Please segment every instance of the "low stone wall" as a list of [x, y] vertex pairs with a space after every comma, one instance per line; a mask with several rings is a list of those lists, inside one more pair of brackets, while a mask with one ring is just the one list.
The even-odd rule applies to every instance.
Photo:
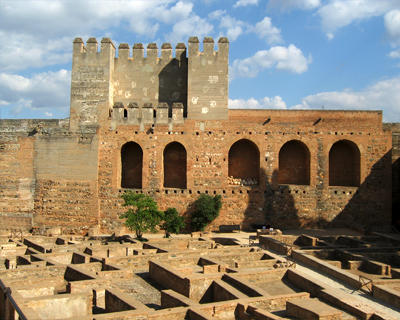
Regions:
[[400, 305], [400, 292], [391, 288], [387, 286], [381, 285], [377, 285], [373, 284], [372, 289], [373, 297], [380, 299], [392, 305], [392, 306], [399, 307]]
[[250, 297], [269, 296], [269, 294], [260, 288], [244, 279], [239, 277], [237, 274], [225, 274], [222, 278], [222, 279], [236, 288], [237, 288], [248, 296]]
[[50, 296], [29, 298], [23, 300], [22, 306], [30, 307], [36, 311], [42, 319], [60, 319], [80, 317], [82, 316], [91, 315], [93, 298], [92, 294], [79, 293], [75, 294], [70, 294]]
[[176, 292], [172, 290], [165, 290], [161, 291], [161, 306], [163, 309], [170, 308], [183, 307], [193, 306], [197, 306], [201, 305], [197, 302]]
[[189, 280], [185, 278], [184, 274], [180, 272], [175, 270], [164, 263], [157, 261], [153, 261], [149, 260], [149, 274], [152, 279], [156, 281], [162, 285], [166, 288], [171, 289], [185, 296], [190, 297], [190, 287]]
[[292, 258], [307, 265], [320, 271], [326, 274], [342, 281], [358, 289], [359, 283], [359, 278], [355, 275], [345, 271], [326, 262], [304, 253], [298, 250], [293, 250], [292, 254]]
[[146, 312], [150, 312], [148, 311], [152, 310], [145, 305], [134, 299], [128, 295], [116, 289], [109, 288], [105, 292], [105, 309], [107, 313], [124, 311], [129, 310], [140, 310]]

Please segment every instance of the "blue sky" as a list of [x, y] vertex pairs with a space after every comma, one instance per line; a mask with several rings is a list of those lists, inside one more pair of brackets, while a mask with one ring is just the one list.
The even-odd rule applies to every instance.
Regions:
[[0, 118], [65, 118], [69, 116], [70, 78], [73, 39], [81, 36], [85, 42], [89, 37], [96, 37], [99, 41], [104, 37], [110, 37], [116, 46], [123, 42], [132, 44], [156, 42], [160, 48], [163, 42], [170, 42], [174, 48], [178, 42], [187, 43], [190, 36], [197, 36], [201, 41], [206, 36], [212, 36], [216, 43], [221, 36], [227, 36], [230, 42], [230, 67], [229, 108], [271, 109], [275, 108], [369, 110], [383, 110], [383, 117], [385, 122], [400, 122], [400, 0], [183, 0], [93, 1], [70, 0], [36, 1], [0, 1]]

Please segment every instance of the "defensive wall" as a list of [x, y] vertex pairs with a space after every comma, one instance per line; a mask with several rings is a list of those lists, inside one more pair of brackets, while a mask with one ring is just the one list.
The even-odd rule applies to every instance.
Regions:
[[37, 227], [46, 228], [60, 226], [67, 232], [86, 232], [89, 228], [99, 226], [103, 232], [121, 229], [122, 222], [118, 217], [122, 212], [120, 194], [128, 190], [152, 195], [162, 209], [173, 206], [190, 221], [191, 205], [200, 193], [222, 196], [223, 206], [219, 217], [209, 228], [213, 230], [222, 224], [241, 224], [243, 229], [268, 222], [279, 228], [338, 226], [355, 222], [364, 226], [388, 226], [392, 221], [392, 203], [398, 203], [398, 182], [392, 184], [392, 165], [394, 180], [398, 176], [399, 124], [382, 124], [382, 111], [282, 110], [228, 110], [228, 40], [222, 37], [215, 52], [213, 38], [204, 38], [202, 53], [197, 38], [191, 37], [188, 44], [177, 44], [173, 58], [171, 44], [162, 44], [160, 58], [156, 44], [148, 44], [145, 58], [143, 44], [134, 44], [131, 51], [128, 44], [120, 44], [117, 53], [111, 39], [103, 38], [99, 52], [97, 40], [91, 37], [85, 45], [80, 37], [74, 40], [73, 49], [70, 119], [61, 120], [0, 120], [1, 199], [0, 204], [2, 230]]

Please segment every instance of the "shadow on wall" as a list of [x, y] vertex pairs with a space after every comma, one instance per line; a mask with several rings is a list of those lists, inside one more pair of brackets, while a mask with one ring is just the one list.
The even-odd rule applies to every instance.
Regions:
[[397, 160], [392, 163], [392, 223], [400, 233], [400, 158], [397, 159]]
[[288, 185], [278, 185], [278, 171], [274, 169], [272, 176], [268, 176], [265, 170], [261, 168], [260, 173], [260, 186], [252, 186], [250, 189], [248, 201], [248, 205], [244, 213], [244, 218], [242, 226], [243, 230], [250, 230], [259, 229], [268, 224], [274, 228], [285, 229], [297, 227], [301, 227], [302, 223], [299, 218], [292, 191]]
[[162, 70], [159, 74], [159, 94], [158, 101], [167, 103], [169, 108], [169, 117], [173, 116], [172, 115], [172, 107], [173, 103], [179, 102], [183, 104], [184, 108], [184, 112], [183, 116], [187, 118], [187, 71], [188, 69], [187, 64], [186, 51], [181, 53], [180, 61], [176, 58], [171, 60]]
[[[375, 163], [371, 168], [370, 174], [364, 180], [356, 191], [352, 192], [355, 188], [351, 188], [338, 186], [330, 186], [329, 189], [330, 196], [333, 200], [337, 201], [338, 205], [343, 204], [343, 209], [331, 220], [327, 217], [322, 217], [320, 223], [322, 225], [332, 227], [342, 227], [352, 222], [362, 225], [367, 229], [371, 227], [380, 227], [384, 225], [388, 225], [391, 221], [391, 208], [390, 204], [391, 190], [391, 181], [392, 177], [388, 174], [382, 174], [390, 172], [391, 160], [391, 152], [388, 152]], [[326, 212], [332, 211], [329, 207], [330, 203], [327, 201], [323, 210]]]

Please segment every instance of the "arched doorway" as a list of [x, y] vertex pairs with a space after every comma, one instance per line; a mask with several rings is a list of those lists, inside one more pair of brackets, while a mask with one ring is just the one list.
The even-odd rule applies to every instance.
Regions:
[[122, 146], [121, 151], [121, 162], [122, 166], [121, 179], [121, 188], [142, 188], [142, 178], [143, 156], [143, 151], [141, 147], [137, 143], [133, 142], [128, 142]]
[[333, 144], [330, 150], [329, 155], [329, 186], [349, 186], [358, 187], [360, 184], [360, 153], [359, 149], [356, 144], [348, 140], [340, 140]]
[[229, 184], [253, 185], [259, 185], [260, 163], [260, 155], [258, 147], [251, 141], [246, 139], [242, 139], [234, 143], [231, 147], [229, 151], [228, 159], [229, 159], [228, 168]]
[[308, 148], [305, 144], [300, 141], [296, 140], [292, 140], [285, 143], [281, 148], [279, 152], [279, 167], [278, 184], [310, 185], [310, 153]]
[[187, 189], [187, 180], [186, 176], [187, 170], [187, 155], [185, 147], [181, 144], [177, 142], [172, 142], [165, 147], [164, 152], [164, 188], [174, 188]]

